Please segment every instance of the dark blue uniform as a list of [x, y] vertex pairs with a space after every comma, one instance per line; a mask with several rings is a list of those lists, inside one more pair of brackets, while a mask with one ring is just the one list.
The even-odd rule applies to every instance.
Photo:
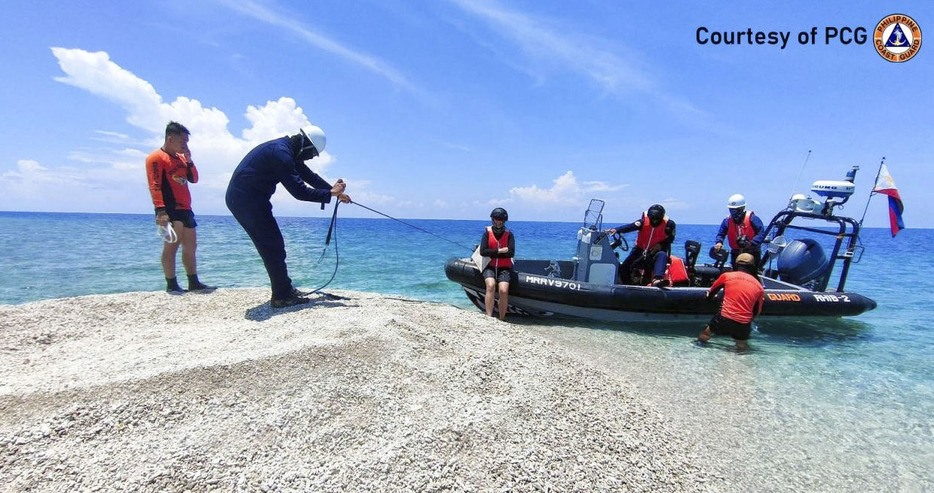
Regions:
[[249, 152], [240, 163], [232, 175], [226, 194], [226, 205], [250, 237], [262, 258], [271, 282], [273, 299], [286, 299], [290, 297], [293, 287], [287, 272], [285, 244], [279, 226], [272, 213], [271, 197], [280, 182], [297, 200], [325, 203], [330, 203], [332, 185], [310, 170], [301, 159], [296, 158], [292, 149], [289, 137], [283, 137], [259, 145]]

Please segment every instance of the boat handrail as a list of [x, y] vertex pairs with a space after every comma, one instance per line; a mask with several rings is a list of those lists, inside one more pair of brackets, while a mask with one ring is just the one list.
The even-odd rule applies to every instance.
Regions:
[[[775, 215], [766, 228], [765, 235], [767, 239], [782, 236], [787, 229], [791, 229], [835, 237], [833, 251], [829, 256], [830, 260], [824, 272], [818, 278], [817, 291], [826, 291], [835, 266], [836, 260], [841, 259], [843, 263], [837, 288], [837, 292], [842, 292], [844, 287], [850, 265], [852, 263], [859, 236], [860, 226], [854, 219], [848, 217], [813, 213], [790, 209], [780, 211]], [[805, 226], [791, 223], [798, 218], [818, 220], [837, 225], [839, 228], [835, 231], [831, 229], [823, 229], [810, 226]], [[774, 255], [767, 249], [759, 265], [764, 266]], [[844, 250], [844, 254], [840, 254], [841, 247], [845, 238], [849, 240]]]

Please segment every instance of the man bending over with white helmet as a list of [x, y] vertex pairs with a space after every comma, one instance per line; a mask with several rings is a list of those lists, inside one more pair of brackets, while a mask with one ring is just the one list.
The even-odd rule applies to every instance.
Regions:
[[271, 306], [276, 309], [310, 302], [292, 284], [287, 271], [284, 239], [272, 211], [271, 197], [280, 182], [297, 200], [329, 204], [333, 196], [345, 203], [352, 201], [344, 192], [346, 186], [340, 178], [333, 186], [309, 169], [304, 161], [318, 156], [324, 149], [327, 140], [320, 128], [312, 125], [301, 129], [297, 135], [286, 136], [258, 145], [245, 156], [232, 175], [226, 194], [226, 204], [253, 242], [263, 261], [271, 282], [272, 289]]

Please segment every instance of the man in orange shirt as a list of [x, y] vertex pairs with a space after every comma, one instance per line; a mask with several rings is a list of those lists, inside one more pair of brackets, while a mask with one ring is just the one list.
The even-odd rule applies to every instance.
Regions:
[[214, 289], [200, 282], [197, 275], [196, 260], [196, 222], [191, 207], [191, 197], [187, 183], [198, 183], [198, 172], [192, 160], [188, 144], [190, 131], [181, 124], [173, 121], [166, 126], [164, 143], [162, 147], [152, 152], [146, 159], [146, 169], [149, 188], [155, 209], [155, 222], [164, 228], [170, 221], [179, 239], [174, 243], [165, 242], [161, 257], [161, 261], [167, 284], [167, 292], [171, 294], [180, 294], [185, 292], [178, 284], [176, 276], [176, 254], [180, 245], [182, 249], [182, 260], [188, 279], [188, 291], [203, 291]]
[[747, 341], [751, 332], [751, 325], [754, 317], [761, 313], [764, 302], [764, 290], [760, 281], [756, 276], [755, 260], [752, 254], [742, 253], [736, 258], [737, 270], [721, 274], [707, 292], [707, 298], [710, 299], [722, 288], [725, 292], [720, 310], [710, 321], [698, 338], [701, 343], [706, 343], [713, 334], [733, 336], [737, 349], [743, 350], [748, 347]]

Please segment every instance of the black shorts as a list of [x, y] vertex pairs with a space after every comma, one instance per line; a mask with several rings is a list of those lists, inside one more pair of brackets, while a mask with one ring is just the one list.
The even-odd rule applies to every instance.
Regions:
[[508, 268], [504, 268], [496, 269], [492, 267], [488, 267], [482, 271], [482, 275], [484, 279], [489, 278], [495, 278], [499, 282], [504, 282], [508, 283], [511, 282], [513, 269]]
[[172, 222], [181, 221], [184, 227], [192, 229], [197, 227], [197, 223], [195, 219], [194, 214], [191, 210], [173, 209], [167, 209], [166, 212]]
[[718, 313], [712, 317], [708, 324], [712, 332], [717, 335], [726, 336], [731, 336], [737, 340], [748, 340], [751, 333], [751, 323], [740, 323], [728, 318], [723, 317]]

